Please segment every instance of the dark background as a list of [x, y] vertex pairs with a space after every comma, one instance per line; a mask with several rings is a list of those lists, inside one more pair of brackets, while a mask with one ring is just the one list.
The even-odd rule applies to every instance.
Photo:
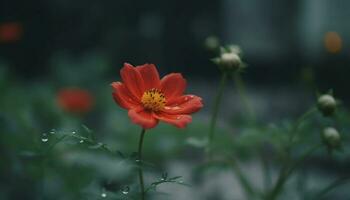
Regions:
[[[73, 59], [80, 60], [92, 54], [102, 55], [112, 66], [107, 72], [113, 73], [116, 68], [126, 61], [136, 64], [151, 62], [161, 67], [164, 72], [179, 71], [195, 77], [213, 78], [217, 75], [216, 70], [208, 60], [208, 53], [203, 47], [203, 40], [210, 35], [218, 36], [223, 44], [239, 44], [243, 50], [249, 67], [249, 81], [259, 84], [293, 84], [293, 80], [300, 75], [301, 69], [306, 66], [314, 68], [321, 87], [325, 88], [336, 87], [338, 93], [346, 93], [346, 85], [350, 84], [347, 79], [350, 50], [348, 46], [350, 29], [347, 20], [350, 14], [348, 10], [350, 4], [347, 0], [331, 1], [324, 0], [320, 1], [279, 1], [275, 0], [261, 1], [256, 0], [244, 1], [187, 1], [183, 0], [169, 1], [144, 1], [126, 0], [122, 1], [110, 0], [99, 1], [91, 0], [51, 0], [33, 1], [15, 0], [11, 1], [5, 0], [0, 3], [0, 24], [15, 22], [21, 26], [21, 36], [17, 41], [0, 43], [0, 59], [7, 64], [15, 74], [24, 79], [34, 79], [39, 78], [50, 72], [50, 64], [57, 54], [69, 55]], [[325, 36], [328, 31], [335, 31], [341, 39], [341, 50], [335, 53], [328, 52], [324, 45]]]

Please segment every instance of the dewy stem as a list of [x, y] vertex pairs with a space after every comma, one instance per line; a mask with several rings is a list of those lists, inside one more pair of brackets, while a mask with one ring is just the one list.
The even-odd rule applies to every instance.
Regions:
[[217, 117], [220, 105], [221, 100], [224, 90], [228, 76], [227, 72], [223, 72], [220, 83], [217, 95], [215, 99], [212, 116], [210, 124], [208, 139], [208, 154], [210, 159], [211, 157], [212, 145], [214, 136], [215, 128], [217, 120]]
[[138, 146], [138, 160], [139, 166], [138, 173], [140, 185], [141, 195], [141, 200], [144, 200], [145, 198], [145, 192], [143, 176], [142, 161], [142, 149], [144, 137], [146, 130], [144, 129], [142, 129]]

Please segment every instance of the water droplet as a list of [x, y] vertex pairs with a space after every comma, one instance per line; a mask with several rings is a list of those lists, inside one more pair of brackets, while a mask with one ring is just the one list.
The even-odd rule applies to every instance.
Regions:
[[80, 140], [79, 143], [84, 143], [84, 140]]
[[177, 120], [180, 120], [181, 118], [181, 116], [176, 117]]
[[184, 100], [187, 101], [188, 101], [188, 97], [185, 97]]
[[104, 192], [102, 192], [101, 195], [102, 198], [106, 198], [107, 196], [108, 195]]
[[175, 106], [171, 108], [174, 110], [177, 110], [181, 108], [179, 106]]
[[165, 171], [163, 174], [162, 172], [162, 176], [161, 180], [164, 181], [167, 179], [168, 175], [167, 171], [166, 173]]
[[72, 134], [76, 134], [76, 131], [72, 131]]
[[193, 98], [194, 98], [194, 95], [191, 95], [188, 97]]
[[56, 130], [55, 129], [51, 129], [50, 134], [55, 134], [56, 132]]
[[140, 160], [138, 159], [135, 160], [136, 162], [140, 162]]
[[43, 133], [41, 139], [41, 141], [45, 143], [46, 142], [48, 142], [48, 137], [46, 133]]
[[128, 186], [124, 186], [121, 190], [121, 192], [125, 195], [127, 195], [129, 193], [130, 189], [130, 187]]
[[177, 182], [181, 184], [184, 182], [181, 180], [179, 181]]

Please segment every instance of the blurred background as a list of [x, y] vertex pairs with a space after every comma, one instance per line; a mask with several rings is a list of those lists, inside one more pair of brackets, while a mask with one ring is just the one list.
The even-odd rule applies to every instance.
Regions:
[[[95, 156], [91, 156], [91, 144], [87, 145], [90, 149], [82, 161], [76, 161], [84, 151], [80, 144], [81, 138], [69, 139], [68, 144], [60, 145], [47, 162], [47, 177], [37, 168], [40, 156], [47, 149], [45, 138], [55, 144], [59, 134], [70, 132], [79, 132], [83, 135], [88, 134], [82, 123], [92, 129], [97, 140], [107, 144], [113, 149], [131, 153], [136, 149], [139, 128], [129, 122], [125, 111], [114, 104], [109, 83], [119, 80], [119, 71], [125, 61], [137, 66], [146, 63], [155, 63], [162, 76], [171, 72], [181, 72], [189, 82], [187, 91], [203, 97], [205, 106], [199, 114], [194, 115], [194, 121], [187, 130], [178, 130], [162, 123], [147, 140], [145, 157], [162, 167], [149, 173], [149, 179], [160, 177], [163, 171], [186, 177], [188, 182], [197, 182], [189, 178], [196, 163], [187, 160], [201, 160], [200, 150], [183, 142], [193, 137], [204, 138], [207, 133], [207, 124], [221, 71], [209, 60], [219, 55], [208, 44], [208, 37], [220, 45], [237, 44], [243, 50], [243, 59], [247, 66], [242, 75], [247, 87], [247, 94], [258, 121], [273, 126], [277, 123], [283, 127], [309, 107], [315, 101], [317, 94], [333, 89], [335, 97], [341, 99], [345, 110], [350, 98], [348, 91], [350, 68], [350, 28], [348, 24], [350, 0], [299, 0], [289, 1], [267, 0], [233, 0], [201, 1], [169, 0], [165, 1], [107, 0], [102, 1], [86, 0], [40, 0], [36, 1], [4, 0], [0, 2], [0, 125], [1, 129], [0, 144], [1, 159], [0, 164], [0, 199], [97, 199], [108, 193], [107, 198], [124, 185], [130, 185], [132, 175], [120, 178], [119, 174], [100, 174], [107, 171], [105, 163], [114, 161], [103, 157], [100, 165], [81, 171]], [[235, 85], [230, 83], [224, 96], [218, 132], [230, 132], [221, 142], [223, 147], [232, 146], [225, 138], [242, 132], [249, 132], [250, 136], [237, 141], [238, 149], [245, 151], [253, 145], [249, 137], [264, 130], [261, 124], [252, 127], [235, 89]], [[220, 183], [213, 182], [190, 189], [181, 187], [175, 190], [169, 185], [170, 193], [178, 192], [184, 195], [160, 199], [243, 199], [245, 194], [239, 189], [233, 191], [221, 188], [238, 187], [235, 176], [229, 178], [222, 171]], [[256, 177], [261, 177], [254, 159], [248, 159], [247, 169], [257, 172]], [[341, 158], [336, 168], [340, 174], [349, 164]], [[328, 173], [326, 180], [333, 178], [332, 170], [327, 168], [316, 173]], [[350, 120], [345, 111], [338, 124], [346, 124]], [[73, 150], [78, 154], [75, 158], [63, 156]], [[208, 191], [202, 196], [192, 196], [194, 191]], [[320, 163], [329, 163], [328, 159], [314, 158]], [[42, 196], [42, 180], [44, 180], [46, 193]], [[195, 146], [201, 146], [199, 141], [195, 139]], [[341, 198], [344, 193], [339, 193], [334, 197]], [[322, 120], [318, 123], [333, 124]], [[91, 170], [96, 172], [95, 177], [91, 175]], [[108, 180], [115, 176], [117, 180]]]
[[203, 40], [210, 35], [218, 36], [222, 44], [234, 43], [241, 46], [248, 64], [252, 66], [248, 79], [259, 84], [269, 84], [273, 83], [290, 84], [296, 78], [303, 67], [311, 67], [317, 71], [318, 77], [324, 85], [343, 86], [347, 84], [345, 75], [350, 71], [346, 66], [349, 62], [349, 36], [350, 29], [347, 25], [349, 2], [345, 0], [333, 1], [326, 0], [288, 1], [281, 2], [272, 0], [261, 2], [256, 0], [244, 1], [233, 0], [209, 1], [150, 1], [146, 2], [130, 1], [68, 1], [64, 0], [36, 1], [6, 0], [1, 2], [0, 20], [1, 24], [1, 58], [3, 65], [7, 65], [15, 75], [24, 79], [41, 79], [54, 70], [53, 62], [62, 61], [77, 63], [71, 67], [78, 68], [87, 58], [96, 57], [103, 59], [109, 66], [103, 71], [107, 75], [114, 74], [124, 61], [139, 64], [151, 62], [161, 67], [162, 71], [180, 71], [189, 76], [198, 77], [215, 78], [216, 70], [210, 64], [207, 53], [203, 47]]

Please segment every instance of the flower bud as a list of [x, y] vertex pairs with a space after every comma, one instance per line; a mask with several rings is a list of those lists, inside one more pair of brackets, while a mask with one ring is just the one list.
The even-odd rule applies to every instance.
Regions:
[[216, 37], [214, 36], [210, 36], [206, 38], [204, 42], [205, 47], [207, 50], [214, 51], [218, 49], [220, 45], [219, 39]]
[[219, 59], [219, 63], [224, 69], [235, 70], [239, 69], [242, 63], [240, 57], [235, 53], [222, 53]]
[[340, 136], [338, 132], [335, 128], [331, 127], [328, 127], [323, 130], [323, 140], [326, 145], [330, 148], [336, 148], [340, 146], [340, 142], [341, 140]]
[[318, 99], [318, 106], [319, 110], [323, 113], [324, 116], [329, 116], [333, 114], [335, 112], [337, 104], [336, 101], [333, 96], [328, 94], [323, 94], [325, 95], [321, 95]]
[[242, 52], [241, 48], [237, 45], [228, 45], [227, 47], [229, 51], [229, 52], [234, 53], [240, 55]]

